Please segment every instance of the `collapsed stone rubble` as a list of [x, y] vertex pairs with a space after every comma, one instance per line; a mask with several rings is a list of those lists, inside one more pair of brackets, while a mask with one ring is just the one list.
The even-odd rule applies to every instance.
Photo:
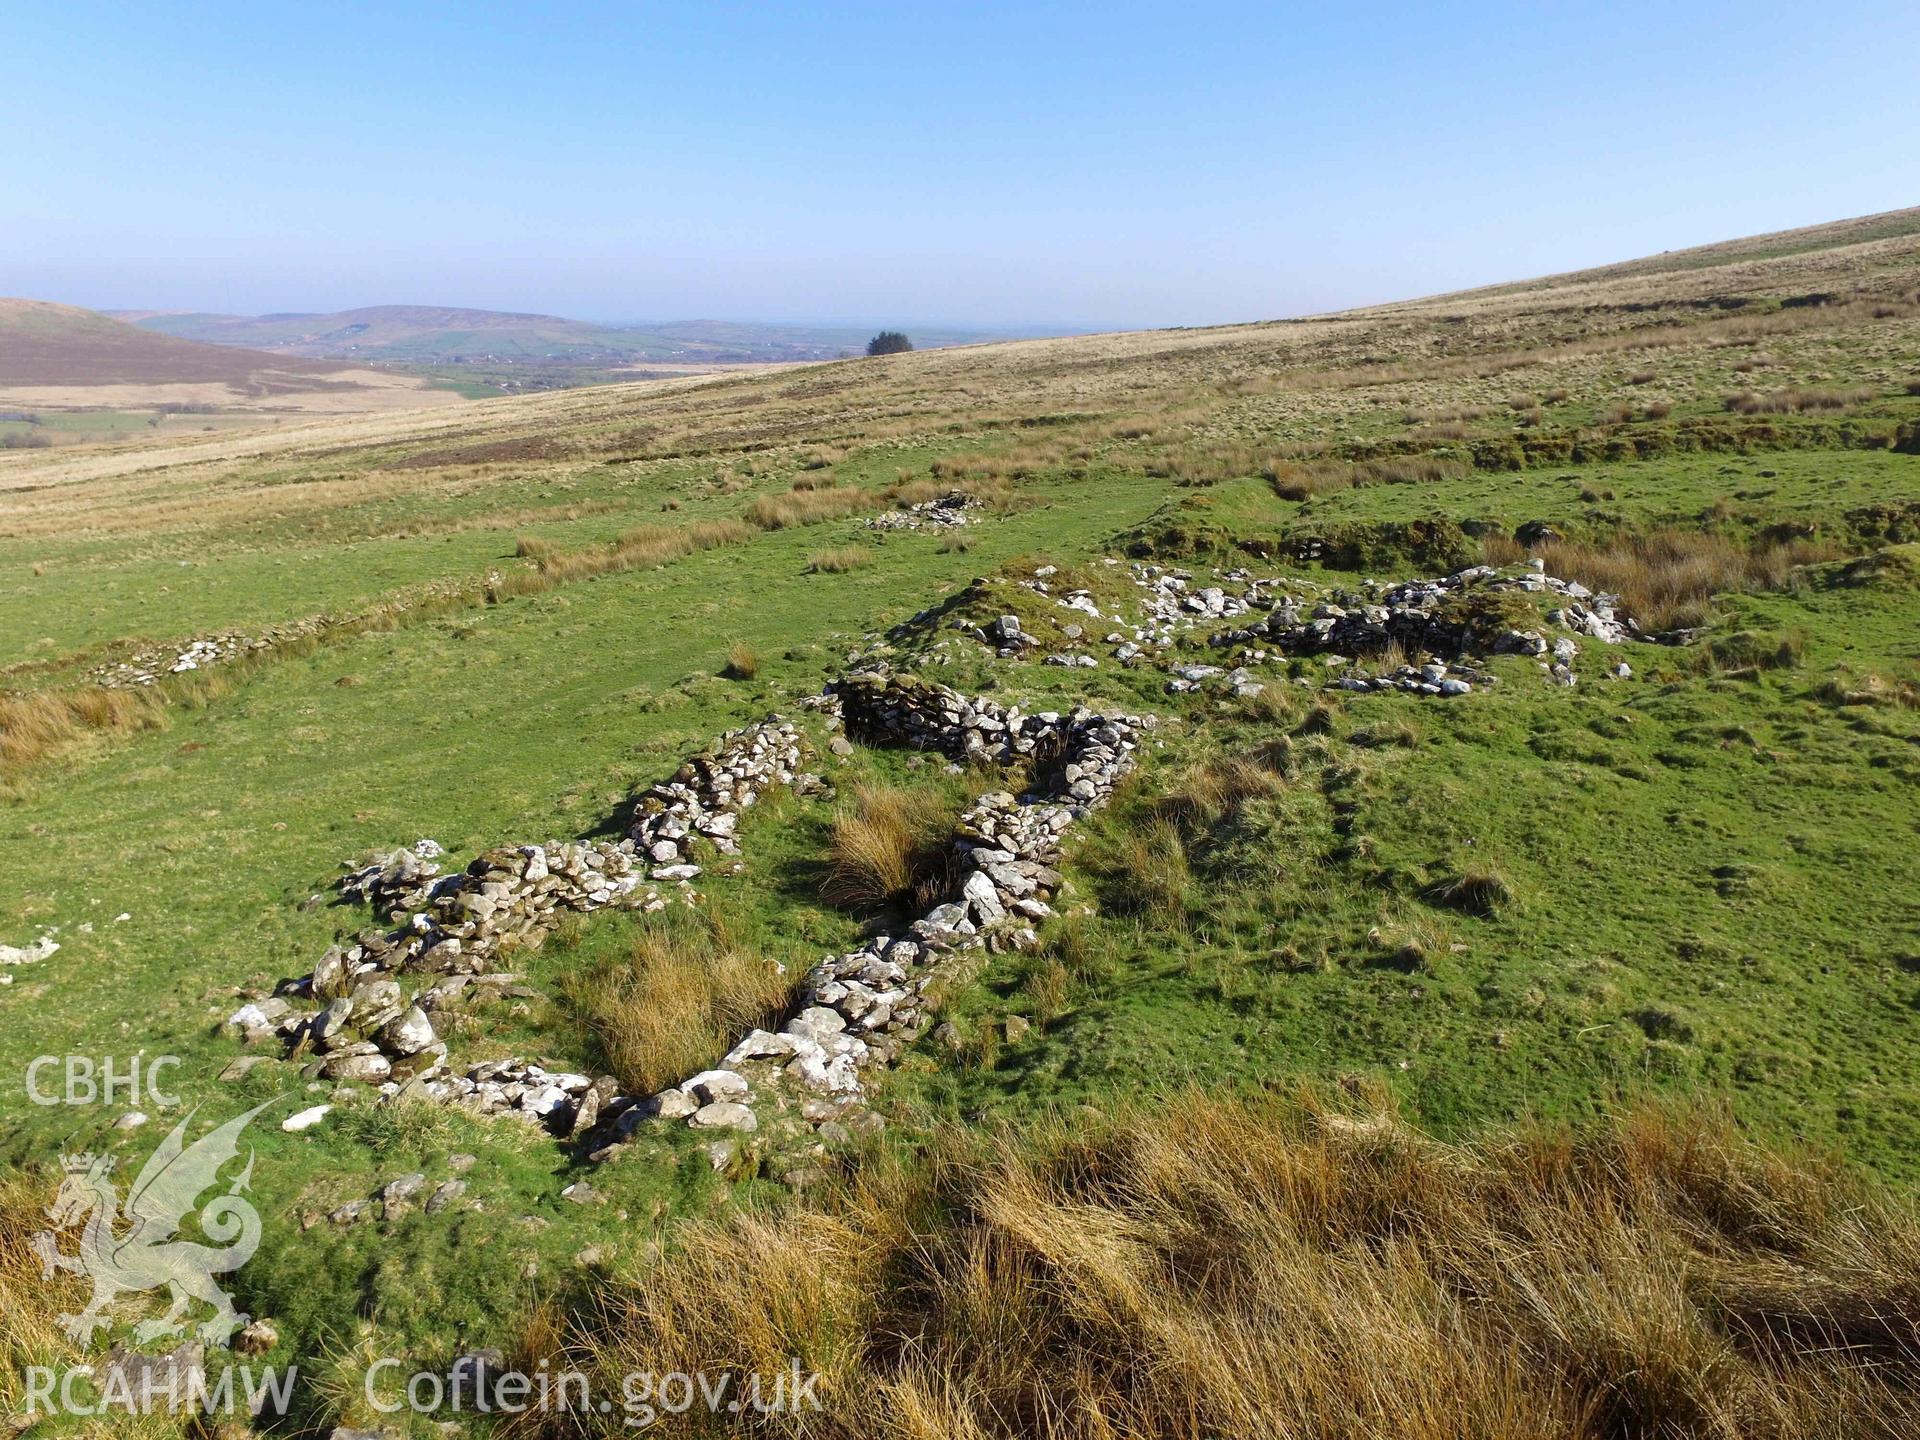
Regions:
[[[1053, 567], [1043, 567], [1016, 584], [1099, 624], [1065, 623], [1060, 632], [1075, 648], [1052, 651], [1011, 612], [979, 626], [963, 615], [952, 623], [1006, 659], [1039, 658], [1044, 665], [1091, 669], [1101, 662], [1089, 649], [1098, 637], [1116, 663], [1131, 668], [1149, 664], [1166, 672], [1169, 694], [1212, 689], [1242, 697], [1258, 694], [1265, 684], [1255, 667], [1273, 658], [1324, 655], [1333, 664], [1379, 656], [1396, 645], [1415, 661], [1375, 675], [1344, 674], [1327, 682], [1338, 688], [1401, 691], [1440, 696], [1462, 695], [1493, 683], [1493, 676], [1474, 659], [1488, 655], [1517, 654], [1538, 657], [1552, 681], [1571, 685], [1577, 636], [1611, 644], [1673, 637], [1647, 635], [1618, 611], [1616, 598], [1546, 574], [1539, 559], [1518, 572], [1478, 565], [1447, 576], [1388, 585], [1368, 580], [1355, 592], [1332, 590], [1307, 579], [1260, 576], [1236, 568], [1203, 585], [1192, 572], [1137, 561], [1127, 568], [1138, 600], [1129, 619], [1111, 604], [1104, 613], [1087, 589], [1057, 589]], [[1475, 599], [1506, 594], [1559, 596], [1562, 602], [1537, 625], [1497, 626], [1473, 609]], [[1212, 648], [1243, 647], [1234, 665], [1213, 665], [1184, 658], [1180, 642], [1203, 630]], [[893, 639], [909, 639], [930, 619], [930, 611], [896, 629]], [[1572, 633], [1550, 642], [1545, 632], [1556, 628]]]
[[96, 666], [89, 672], [88, 679], [106, 688], [126, 688], [150, 686], [166, 677], [214, 667], [265, 650], [297, 637], [315, 634], [324, 628], [322, 620], [310, 619], [269, 627], [256, 635], [238, 631], [220, 632], [162, 646], [149, 646], [123, 659]]
[[1565, 635], [1551, 645], [1539, 630], [1490, 625], [1461, 600], [1507, 593], [1548, 593], [1564, 597], [1568, 603], [1550, 613], [1547, 621], [1613, 645], [1638, 634], [1631, 622], [1617, 617], [1614, 597], [1596, 594], [1581, 584], [1546, 575], [1537, 560], [1524, 573], [1509, 576], [1490, 566], [1476, 566], [1439, 579], [1409, 581], [1388, 588], [1372, 587], [1358, 597], [1343, 594], [1309, 605], [1291, 596], [1281, 597], [1262, 620], [1211, 636], [1213, 646], [1269, 641], [1286, 655], [1328, 654], [1351, 658], [1380, 654], [1395, 646], [1407, 654], [1433, 657], [1424, 663], [1401, 666], [1392, 673], [1368, 677], [1344, 676], [1333, 683], [1347, 689], [1397, 689], [1437, 695], [1460, 695], [1493, 682], [1486, 672], [1456, 663], [1463, 657], [1481, 653], [1554, 656], [1547, 664], [1553, 680], [1572, 684], [1571, 662], [1577, 653], [1576, 643]]
[[973, 523], [973, 513], [981, 504], [975, 497], [956, 490], [929, 500], [879, 514], [866, 522], [869, 529], [885, 531], [910, 530], [949, 530]]
[[[15, 967], [39, 963], [58, 951], [61, 945], [53, 939], [53, 930], [44, 931], [32, 944], [24, 946], [0, 945], [0, 967]], [[0, 985], [12, 984], [15, 976], [7, 970], [0, 970]]]

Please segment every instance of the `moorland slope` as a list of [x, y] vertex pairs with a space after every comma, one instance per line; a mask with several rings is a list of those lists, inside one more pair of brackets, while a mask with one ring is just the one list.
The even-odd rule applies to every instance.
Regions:
[[412, 377], [380, 373], [335, 362], [215, 345], [153, 333], [90, 310], [32, 300], [0, 298], [0, 404], [40, 419], [40, 413], [122, 411], [161, 407], [207, 414], [219, 412], [336, 413], [430, 407], [457, 402], [459, 397]]

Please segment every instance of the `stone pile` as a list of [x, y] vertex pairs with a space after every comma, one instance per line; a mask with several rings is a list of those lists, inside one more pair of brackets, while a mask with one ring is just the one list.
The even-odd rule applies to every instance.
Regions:
[[630, 1098], [619, 1095], [617, 1082], [610, 1076], [595, 1078], [575, 1072], [554, 1072], [530, 1061], [511, 1059], [485, 1062], [442, 1081], [443, 1099], [483, 1115], [514, 1111], [540, 1122], [557, 1136], [584, 1134], [631, 1105]]
[[726, 734], [717, 752], [691, 758], [672, 779], [652, 787], [638, 798], [636, 818], [629, 835], [634, 845], [653, 865], [653, 879], [686, 881], [701, 873], [693, 858], [695, 842], [704, 840], [722, 854], [738, 853], [735, 834], [740, 812], [751, 807], [762, 793], [775, 786], [808, 789], [818, 782], [802, 774], [803, 742], [793, 723], [776, 718]]
[[[1448, 576], [1387, 586], [1368, 580], [1358, 595], [1330, 591], [1310, 580], [1259, 576], [1240, 569], [1217, 573], [1205, 584], [1193, 572], [1140, 562], [1128, 567], [1141, 601], [1134, 621], [1102, 613], [1086, 590], [1056, 592], [1053, 567], [1043, 567], [1017, 584], [1055, 603], [1115, 627], [1101, 637], [1121, 666], [1151, 665], [1168, 672], [1167, 692], [1179, 695], [1208, 689], [1243, 698], [1259, 694], [1265, 684], [1251, 667], [1270, 659], [1266, 645], [1279, 655], [1319, 655], [1350, 660], [1381, 652], [1396, 644], [1422, 661], [1385, 675], [1345, 675], [1334, 683], [1345, 689], [1396, 690], [1432, 695], [1460, 695], [1493, 682], [1485, 671], [1461, 660], [1478, 654], [1534, 655], [1555, 683], [1574, 684], [1567, 638], [1551, 644], [1541, 629], [1496, 628], [1464, 603], [1471, 595], [1510, 592], [1561, 596], [1566, 602], [1546, 615], [1544, 623], [1613, 645], [1631, 639], [1685, 638], [1646, 635], [1616, 610], [1616, 598], [1546, 574], [1538, 559], [1518, 573], [1479, 565]], [[1044, 646], [1011, 614], [976, 628], [964, 617], [954, 622], [1005, 658], [1022, 658]], [[1250, 617], [1234, 628], [1213, 629], [1207, 638], [1213, 647], [1243, 646], [1234, 666], [1188, 663], [1177, 648], [1184, 635], [1221, 620]], [[1044, 665], [1090, 669], [1100, 662], [1083, 647], [1038, 655]], [[1062, 631], [1069, 641], [1083, 642], [1083, 627], [1071, 622]], [[923, 616], [895, 633], [905, 639]]]
[[315, 618], [270, 627], [256, 636], [237, 631], [220, 632], [162, 646], [143, 649], [122, 660], [100, 665], [89, 672], [89, 678], [105, 688], [123, 688], [153, 685], [168, 675], [176, 675], [212, 667], [258, 652], [265, 651], [286, 640], [320, 632], [324, 622]]
[[1014, 658], [1025, 650], [1038, 647], [1041, 643], [1036, 637], [1024, 631], [1018, 615], [1009, 613], [1001, 616], [980, 629], [979, 635], [983, 642], [993, 646], [1000, 658]]
[[1336, 683], [1346, 689], [1395, 689], [1435, 695], [1461, 695], [1492, 680], [1486, 673], [1448, 662], [1476, 653], [1556, 655], [1548, 664], [1555, 681], [1572, 684], [1569, 664], [1577, 647], [1565, 636], [1553, 647], [1538, 630], [1503, 628], [1492, 632], [1455, 602], [1472, 593], [1549, 593], [1567, 597], [1568, 604], [1548, 615], [1549, 621], [1612, 644], [1635, 635], [1632, 622], [1616, 616], [1614, 597], [1596, 594], [1581, 584], [1545, 575], [1536, 560], [1525, 573], [1507, 576], [1490, 566], [1473, 567], [1443, 578], [1411, 581], [1389, 587], [1373, 587], [1358, 597], [1343, 594], [1310, 604], [1289, 596], [1281, 598], [1264, 618], [1244, 627], [1215, 633], [1210, 642], [1217, 646], [1265, 641], [1287, 654], [1322, 654], [1353, 658], [1382, 652], [1397, 644], [1406, 653], [1436, 657], [1424, 664], [1403, 666], [1390, 675], [1344, 677]]
[[1390, 672], [1370, 676], [1354, 674], [1343, 675], [1333, 683], [1338, 688], [1358, 692], [1395, 690], [1437, 696], [1456, 696], [1468, 694], [1477, 686], [1491, 686], [1496, 680], [1491, 674], [1462, 666], [1457, 662], [1452, 666], [1437, 660], [1431, 660], [1419, 665], [1405, 664]]
[[445, 853], [437, 842], [423, 838], [410, 847], [383, 854], [348, 868], [348, 873], [337, 883], [340, 894], [348, 903], [364, 904], [380, 915], [423, 908], [429, 901], [434, 885], [442, 878], [438, 858]]
[[[228, 1023], [255, 1041], [278, 1035], [297, 1055], [312, 1054], [318, 1077], [373, 1084], [392, 1096], [404, 1085], [435, 1099], [472, 1102], [481, 1109], [517, 1108], [545, 1121], [560, 1107], [545, 1104], [552, 1086], [492, 1073], [450, 1077], [434, 1018], [504, 994], [530, 994], [493, 965], [504, 947], [538, 945], [564, 912], [589, 912], [613, 905], [655, 911], [667, 904], [656, 882], [671, 882], [690, 901], [696, 839], [731, 854], [739, 814], [774, 785], [804, 785], [801, 738], [792, 723], [776, 718], [726, 734], [715, 752], [690, 759], [673, 778], [639, 795], [631, 834], [622, 840], [499, 847], [479, 855], [462, 873], [438, 874], [439, 846], [427, 841], [351, 871], [342, 891], [385, 912], [396, 928], [368, 931], [325, 952], [311, 974], [287, 985], [273, 998], [242, 1007]], [[301, 1000], [322, 1006], [316, 1013], [301, 1008]], [[399, 977], [417, 982], [410, 995]]]
[[745, 1132], [759, 1129], [768, 1108], [829, 1140], [870, 1119], [862, 1104], [862, 1070], [888, 1063], [925, 1028], [929, 988], [952, 975], [980, 953], [1031, 946], [1062, 879], [1056, 869], [1062, 835], [1074, 820], [1110, 797], [1150, 721], [1134, 717], [1102, 717], [1086, 709], [1030, 714], [929, 682], [877, 674], [854, 674], [830, 686], [818, 706], [851, 734], [871, 742], [1035, 766], [1033, 790], [1021, 797], [1003, 791], [983, 795], [959, 820], [953, 845], [954, 890], [898, 936], [878, 935], [854, 952], [825, 960], [802, 979], [789, 1018], [778, 1032], [754, 1030], [711, 1069], [623, 1111], [613, 1125], [617, 1137], [629, 1134], [645, 1119], [680, 1121], [695, 1129]]
[[974, 522], [970, 512], [978, 509], [980, 501], [962, 491], [954, 491], [930, 500], [877, 515], [867, 521], [868, 528], [882, 531], [905, 530], [948, 530]]
[[[39, 936], [32, 944], [24, 946], [0, 945], [0, 967], [12, 967], [39, 963], [58, 951], [61, 947], [52, 937], [52, 932], [48, 931]], [[6, 970], [0, 970], [0, 986], [13, 983], [14, 976]]]

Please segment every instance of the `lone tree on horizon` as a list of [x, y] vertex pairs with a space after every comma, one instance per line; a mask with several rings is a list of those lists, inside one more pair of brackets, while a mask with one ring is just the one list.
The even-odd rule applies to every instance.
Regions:
[[908, 336], [898, 331], [886, 330], [879, 333], [868, 342], [866, 353], [870, 356], [888, 355], [912, 351], [914, 347]]

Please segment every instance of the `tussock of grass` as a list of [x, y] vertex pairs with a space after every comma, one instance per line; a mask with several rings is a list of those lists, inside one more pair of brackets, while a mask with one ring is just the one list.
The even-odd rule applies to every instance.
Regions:
[[1871, 586], [1890, 589], [1920, 589], [1920, 542], [1884, 547], [1847, 565], [1837, 577], [1840, 583], [1851, 586]]
[[1161, 818], [1112, 838], [1105, 854], [1093, 856], [1093, 864], [1112, 881], [1106, 904], [1117, 913], [1146, 916], [1176, 926], [1185, 922], [1193, 895], [1194, 880], [1181, 827], [1171, 819]]
[[1044, 961], [1029, 972], [1022, 986], [1022, 995], [1033, 1011], [1033, 1018], [1043, 1024], [1050, 1022], [1067, 1010], [1073, 977], [1063, 962], [1056, 957]]
[[1455, 943], [1454, 933], [1444, 922], [1429, 914], [1414, 913], [1386, 918], [1369, 932], [1369, 940], [1379, 949], [1387, 953], [1393, 963], [1408, 970], [1433, 973], [1451, 952]]
[[18, 1413], [23, 1403], [24, 1385], [22, 1373], [27, 1366], [56, 1364], [73, 1358], [71, 1347], [55, 1323], [59, 1314], [79, 1311], [84, 1301], [84, 1281], [63, 1273], [50, 1280], [43, 1278], [41, 1262], [30, 1246], [30, 1236], [47, 1225], [43, 1210], [52, 1197], [51, 1185], [42, 1186], [18, 1174], [0, 1177], [0, 1405], [10, 1414]]
[[1806, 636], [1798, 631], [1774, 632], [1741, 630], [1711, 639], [1703, 652], [1702, 663], [1710, 669], [1737, 674], [1798, 667], [1805, 654]]
[[90, 686], [68, 691], [49, 690], [0, 696], [0, 773], [11, 775], [60, 754], [91, 734], [123, 734], [166, 725], [164, 693], [155, 690]]
[[1597, 544], [1553, 539], [1529, 549], [1506, 537], [1490, 536], [1483, 541], [1483, 554], [1490, 564], [1510, 564], [1531, 556], [1544, 560], [1548, 572], [1618, 596], [1624, 609], [1645, 629], [1654, 631], [1699, 624], [1706, 618], [1712, 596], [1723, 593], [1784, 589], [1796, 568], [1835, 559], [1834, 548], [1814, 541], [1758, 542], [1750, 546], [1721, 534], [1665, 529], [1642, 534], [1623, 534]]
[[1920, 682], [1895, 680], [1876, 672], [1859, 673], [1843, 670], [1827, 677], [1814, 688], [1815, 697], [1827, 704], [1839, 706], [1896, 706], [1911, 709], [1920, 709]]
[[1489, 920], [1516, 906], [1517, 897], [1511, 885], [1498, 870], [1483, 867], [1463, 871], [1433, 888], [1428, 894], [1434, 901]]
[[934, 482], [939, 482], [940, 494], [957, 488], [975, 494], [990, 502], [996, 496], [1011, 495], [1011, 481], [1035, 477], [1072, 458], [1068, 444], [1056, 441], [1016, 446], [998, 453], [964, 453], [937, 458], [929, 468]]
[[[59, 1375], [103, 1357], [80, 1351], [58, 1326], [61, 1317], [84, 1309], [88, 1286], [83, 1279], [63, 1272], [44, 1278], [40, 1260], [30, 1245], [33, 1234], [49, 1226], [45, 1211], [59, 1182], [15, 1173], [0, 1178], [0, 1414], [0, 1433], [11, 1435], [57, 1432], [84, 1440], [182, 1440], [205, 1434], [191, 1408], [174, 1414], [162, 1404], [153, 1414], [138, 1414], [116, 1407], [97, 1419], [62, 1422], [44, 1421], [30, 1430], [23, 1421], [26, 1398], [25, 1370], [30, 1366], [46, 1366]], [[124, 1319], [140, 1319], [142, 1309], [122, 1301]], [[63, 1248], [72, 1252], [74, 1232], [70, 1232]], [[147, 1313], [158, 1314], [159, 1306], [146, 1306]]]
[[504, 576], [493, 588], [497, 595], [538, 593], [559, 584], [592, 576], [657, 566], [705, 550], [743, 543], [752, 538], [755, 531], [737, 519], [715, 519], [683, 525], [642, 525], [624, 532], [608, 543], [569, 551], [549, 546], [537, 540], [522, 540], [533, 548], [523, 551], [535, 558], [535, 570]]
[[730, 645], [723, 672], [727, 678], [738, 680], [751, 680], [757, 675], [760, 663], [758, 653], [751, 645], [743, 641], [735, 641]]
[[1298, 736], [1328, 735], [1334, 731], [1341, 710], [1338, 704], [1330, 699], [1324, 698], [1315, 701], [1296, 726], [1293, 733]]
[[850, 545], [815, 552], [809, 557], [808, 570], [812, 573], [839, 574], [863, 568], [871, 564], [873, 558], [871, 550], [864, 546]]
[[1260, 471], [1275, 494], [1285, 500], [1303, 500], [1348, 488], [1382, 484], [1433, 484], [1463, 477], [1470, 468], [1461, 461], [1432, 456], [1403, 456], [1361, 461], [1273, 459]]
[[811, 524], [843, 517], [877, 508], [881, 502], [875, 493], [852, 487], [825, 487], [793, 490], [783, 494], [761, 496], [749, 503], [744, 514], [748, 523], [764, 530], [775, 530]]
[[1417, 748], [1422, 742], [1422, 731], [1416, 722], [1408, 718], [1394, 717], [1380, 720], [1355, 730], [1349, 738], [1353, 743], [1370, 748]]
[[921, 1163], [875, 1162], [815, 1205], [786, 1214], [744, 1213], [690, 1228], [670, 1259], [607, 1291], [577, 1339], [587, 1366], [601, 1373], [779, 1370], [791, 1355], [820, 1376], [821, 1412], [769, 1423], [763, 1434], [1055, 1437], [1300, 1435], [1438, 1440], [1463, 1436], [1729, 1436], [1831, 1440], [1910, 1435], [1920, 1420], [1920, 1220], [1910, 1207], [1849, 1174], [1760, 1152], [1717, 1117], [1646, 1109], [1580, 1132], [1544, 1130], [1450, 1146], [1414, 1134], [1378, 1107], [1355, 1114], [1308, 1095], [1301, 1103], [1187, 1097], [1151, 1113], [1060, 1126], [1031, 1139], [949, 1136]]
[[1139, 916], [1181, 930], [1193, 914], [1199, 887], [1194, 871], [1238, 825], [1248, 807], [1287, 796], [1296, 767], [1295, 744], [1285, 736], [1245, 750], [1206, 756], [1184, 766], [1153, 795], [1119, 808], [1132, 814], [1127, 821], [1100, 826], [1086, 863], [1102, 880], [1103, 902], [1114, 913]]
[[1853, 387], [1833, 389], [1803, 388], [1794, 387], [1763, 393], [1744, 391], [1727, 396], [1724, 403], [1727, 410], [1742, 414], [1781, 413], [1803, 413], [1845, 410], [1872, 400], [1876, 393], [1871, 387]]
[[952, 885], [951, 844], [957, 810], [942, 791], [923, 788], [904, 789], [874, 784], [856, 785], [850, 806], [842, 808], [834, 817], [822, 894], [829, 903], [861, 911], [908, 903], [918, 910], [943, 898]]
[[1191, 830], [1213, 825], [1233, 815], [1250, 802], [1279, 795], [1287, 788], [1284, 753], [1265, 748], [1252, 752], [1211, 757], [1188, 767], [1149, 808], [1154, 816]]
[[678, 912], [652, 917], [626, 956], [583, 973], [560, 978], [560, 1005], [598, 1046], [607, 1068], [632, 1094], [651, 1094], [711, 1064], [746, 1028], [772, 1023], [791, 996], [792, 978], [779, 972], [773, 961], [734, 938], [723, 919], [712, 912]]

